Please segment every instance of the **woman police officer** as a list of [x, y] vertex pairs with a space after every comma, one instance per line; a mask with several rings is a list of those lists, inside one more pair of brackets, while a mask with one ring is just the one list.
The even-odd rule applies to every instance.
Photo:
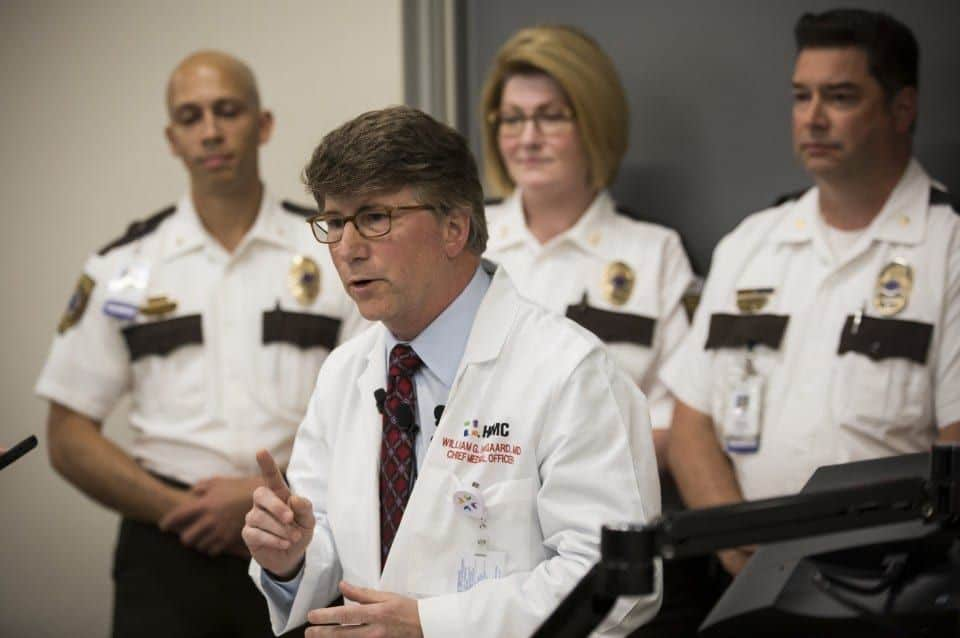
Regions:
[[[605, 342], [614, 358], [647, 395], [666, 511], [680, 506], [679, 497], [664, 464], [674, 401], [658, 377], [659, 370], [689, 329], [682, 297], [695, 279], [676, 231], [632, 218], [619, 209], [607, 189], [614, 180], [627, 146], [629, 113], [625, 93], [612, 62], [595, 41], [579, 30], [566, 26], [540, 26], [521, 30], [502, 46], [488, 75], [482, 97], [484, 160], [488, 186], [506, 199], [487, 203], [489, 238], [485, 256], [505, 267], [521, 294], [580, 323]], [[641, 628], [637, 636], [692, 635], [716, 595], [708, 559], [691, 559], [665, 564], [663, 608], [652, 623]]]
[[566, 314], [605, 341], [617, 362], [628, 372], [648, 397], [658, 456], [661, 460], [672, 412], [672, 399], [657, 377], [659, 368], [689, 328], [681, 298], [694, 277], [677, 233], [664, 227], [632, 219], [620, 211], [608, 191], [628, 144], [628, 105], [613, 63], [593, 40], [580, 31], [566, 26], [542, 26], [520, 30], [500, 49], [483, 90], [485, 174], [490, 187], [507, 198], [486, 208], [490, 237], [486, 256], [506, 268], [523, 295], [557, 312]]

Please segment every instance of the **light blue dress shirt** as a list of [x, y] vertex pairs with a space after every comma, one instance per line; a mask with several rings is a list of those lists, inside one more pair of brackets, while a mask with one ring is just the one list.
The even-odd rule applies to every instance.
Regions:
[[[418, 409], [418, 422], [420, 427], [415, 446], [418, 471], [422, 466], [428, 447], [436, 429], [434, 413], [436, 406], [445, 405], [468, 340], [475, 316], [491, 282], [491, 276], [481, 265], [460, 295], [429, 325], [409, 344], [425, 364], [414, 375]], [[302, 569], [296, 577], [288, 581], [278, 581], [270, 577], [266, 570], [261, 570], [261, 581], [266, 595], [281, 609], [285, 608], [289, 613], [303, 574]], [[396, 344], [403, 343], [388, 331], [386, 335], [384, 353], [385, 369], [389, 368], [389, 353]]]

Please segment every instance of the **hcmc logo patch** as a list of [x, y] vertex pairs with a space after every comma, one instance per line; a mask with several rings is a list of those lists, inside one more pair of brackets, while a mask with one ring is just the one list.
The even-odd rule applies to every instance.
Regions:
[[489, 425], [484, 425], [481, 430], [478, 420], [464, 421], [463, 437], [483, 438], [483, 439], [495, 436], [504, 437], [508, 437], [510, 430], [510, 424], [505, 422], [499, 422]]

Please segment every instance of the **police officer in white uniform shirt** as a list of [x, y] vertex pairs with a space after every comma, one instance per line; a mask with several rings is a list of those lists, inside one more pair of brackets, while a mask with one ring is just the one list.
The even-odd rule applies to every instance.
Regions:
[[523, 295], [583, 325], [607, 344], [613, 357], [639, 385], [649, 400], [658, 458], [662, 458], [674, 402], [658, 377], [660, 367], [689, 329], [681, 298], [693, 279], [691, 269], [677, 232], [658, 225], [637, 221], [620, 210], [606, 189], [614, 179], [627, 145], [629, 113], [625, 94], [613, 63], [592, 38], [573, 27], [541, 26], [520, 30], [500, 50], [487, 78], [483, 96], [486, 181], [508, 198], [486, 207], [491, 236], [485, 256], [505, 268]]
[[[265, 191], [259, 177], [258, 148], [271, 136], [272, 116], [260, 107], [256, 84], [250, 69], [239, 60], [218, 52], [199, 52], [185, 59], [172, 74], [167, 92], [170, 121], [165, 131], [172, 151], [186, 164], [191, 190], [175, 205], [131, 226], [87, 261], [35, 390], [51, 402], [48, 426], [51, 460], [57, 471], [89, 496], [123, 515], [114, 568], [116, 590], [113, 636], [270, 636], [266, 609], [246, 575], [247, 553], [239, 534], [260, 476], [252, 455], [266, 447], [285, 467], [320, 365], [330, 350], [364, 322], [336, 279], [329, 257], [310, 239], [306, 217], [314, 211], [278, 201]], [[133, 399], [129, 420], [136, 433], [130, 450], [123, 450], [101, 434], [101, 423], [126, 393]]]
[[[648, 397], [659, 466], [664, 510], [681, 508], [679, 495], [666, 467], [666, 448], [674, 401], [657, 374], [685, 335], [690, 327], [682, 299], [694, 276], [676, 231], [632, 218], [619, 209], [607, 189], [614, 178], [627, 147], [629, 111], [627, 101], [614, 64], [594, 40], [577, 29], [565, 26], [539, 26], [520, 30], [501, 47], [486, 80], [483, 101], [486, 178], [507, 199], [486, 207], [491, 236], [485, 256], [505, 268], [523, 296], [579, 323], [605, 342], [612, 356]], [[644, 626], [642, 636], [694, 631], [708, 611], [714, 588], [704, 558], [667, 563], [665, 570], [665, 604], [655, 622]]]
[[[338, 624], [353, 624], [356, 636], [529, 636], [598, 558], [600, 525], [617, 520], [648, 521], [659, 512], [657, 473], [646, 402], [634, 383], [611, 360], [599, 340], [581, 327], [520, 297], [506, 272], [480, 259], [486, 240], [482, 192], [473, 159], [462, 136], [415, 109], [399, 107], [364, 114], [325, 136], [304, 173], [322, 211], [314, 221], [317, 239], [328, 245], [338, 274], [364, 317], [380, 322], [332, 354], [323, 365], [288, 468], [289, 489], [266, 451], [258, 455], [268, 487], [257, 488], [243, 535], [253, 556], [250, 575], [266, 594], [277, 633], [309, 619], [308, 637], [342, 632]], [[604, 632], [621, 634], [657, 611], [658, 593], [645, 598], [621, 601], [605, 621]], [[354, 605], [323, 608], [340, 593]]]
[[[818, 466], [926, 450], [937, 440], [960, 440], [960, 219], [943, 187], [931, 179], [910, 152], [917, 107], [917, 43], [908, 28], [886, 14], [858, 10], [840, 10], [801, 17], [795, 28], [798, 49], [793, 76], [793, 135], [796, 154], [816, 186], [746, 219], [718, 245], [692, 332], [661, 374], [679, 400], [671, 430], [670, 462], [686, 502], [692, 506], [708, 506], [797, 492]], [[750, 551], [733, 549], [720, 555], [730, 573], [739, 572]]]

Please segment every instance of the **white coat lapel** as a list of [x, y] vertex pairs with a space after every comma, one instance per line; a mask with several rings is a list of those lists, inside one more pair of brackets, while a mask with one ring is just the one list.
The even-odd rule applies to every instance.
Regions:
[[350, 525], [348, 529], [365, 531], [361, 538], [342, 539], [338, 544], [341, 552], [352, 546], [357, 553], [352, 560], [343, 560], [344, 564], [356, 565], [365, 581], [372, 584], [379, 583], [381, 570], [380, 557], [379, 468], [382, 427], [382, 418], [376, 407], [374, 392], [385, 385], [386, 374], [384, 355], [384, 329], [381, 328], [367, 359], [366, 367], [357, 380], [358, 404], [359, 410], [355, 421], [344, 424], [345, 429], [343, 433], [346, 445], [338, 447], [340, 453], [346, 455], [345, 461], [350, 467], [349, 474], [355, 482], [346, 491], [356, 496], [348, 500], [346, 509], [338, 514], [355, 519], [355, 525]]

